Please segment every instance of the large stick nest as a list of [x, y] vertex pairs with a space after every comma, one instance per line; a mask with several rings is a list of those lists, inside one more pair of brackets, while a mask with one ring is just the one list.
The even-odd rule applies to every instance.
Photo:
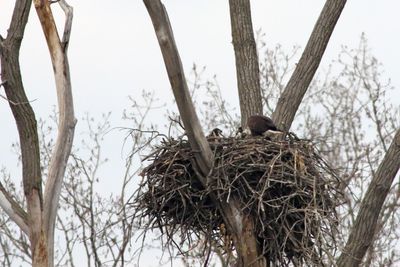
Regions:
[[205, 188], [196, 175], [193, 166], [194, 154], [186, 138], [174, 139], [164, 139], [161, 143], [147, 159], [152, 161], [142, 172], [143, 179], [134, 201], [134, 207], [142, 225], [148, 229], [159, 228], [167, 243], [181, 247], [183, 242], [191, 242], [197, 238], [206, 239], [208, 244], [216, 244], [232, 250], [230, 234], [226, 228], [221, 214], [216, 205], [208, 195], [212, 192], [220, 201], [228, 202], [234, 199], [240, 201], [245, 214], [250, 214], [255, 221], [255, 227], [259, 245], [269, 260], [280, 266], [296, 265], [320, 266], [329, 259], [330, 251], [335, 249], [334, 239], [337, 222], [336, 208], [341, 198], [335, 174], [318, 154], [310, 141], [300, 140], [292, 135], [287, 135], [283, 141], [272, 141], [262, 137], [230, 138], [214, 138], [209, 141], [215, 156], [213, 170], [208, 179], [208, 184]]

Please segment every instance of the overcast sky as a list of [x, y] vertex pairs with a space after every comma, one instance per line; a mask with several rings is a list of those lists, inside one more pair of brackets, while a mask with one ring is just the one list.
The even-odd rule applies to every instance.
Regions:
[[[172, 99], [172, 95], [158, 45], [151, 22], [142, 1], [134, 0], [107, 1], [103, 0], [69, 0], [69, 4], [74, 7], [74, 19], [69, 53], [76, 116], [79, 120], [88, 111], [93, 117], [112, 110], [112, 126], [123, 126], [126, 122], [121, 121], [122, 110], [128, 107], [129, 103], [127, 96], [137, 97], [142, 89], [155, 90], [161, 99]], [[207, 67], [208, 76], [216, 74], [224, 96], [234, 106], [238, 106], [233, 50], [231, 42], [228, 1], [216, 0], [166, 0], [164, 3], [168, 11], [185, 70], [189, 72], [193, 63]], [[400, 60], [400, 23], [399, 18], [400, 2], [395, 0], [353, 0], [348, 2], [332, 36], [321, 66], [327, 65], [338, 53], [342, 45], [355, 48], [359, 42], [361, 33], [365, 32], [372, 52], [383, 64], [387, 77], [391, 78], [399, 97], [394, 103], [400, 105], [400, 69], [398, 65]], [[319, 0], [296, 1], [292, 0], [251, 0], [254, 29], [262, 29], [266, 36], [267, 46], [273, 47], [280, 42], [288, 52], [293, 45], [304, 47], [315, 22], [325, 1]], [[56, 102], [53, 76], [47, 49], [36, 14], [31, 12], [21, 52], [22, 73], [26, 91], [38, 118], [47, 118]], [[11, 149], [11, 143], [17, 141], [16, 128], [7, 102], [0, 98], [0, 123], [1, 127], [0, 150], [0, 166], [6, 166], [20, 178], [16, 165], [16, 159]], [[5, 37], [15, 0], [0, 0], [0, 33]], [[110, 158], [116, 158], [114, 164], [121, 164], [121, 146], [116, 145], [115, 138], [110, 135], [106, 152]], [[56, 16], [62, 26], [63, 17], [61, 12], [57, 11]], [[79, 122], [76, 133], [77, 139], [82, 132]], [[4, 91], [0, 88], [0, 94], [4, 96]]]

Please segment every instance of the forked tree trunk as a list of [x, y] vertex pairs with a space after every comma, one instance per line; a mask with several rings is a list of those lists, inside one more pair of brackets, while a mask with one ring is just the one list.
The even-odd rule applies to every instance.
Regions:
[[39, 16], [50, 52], [54, 70], [59, 108], [59, 123], [57, 140], [51, 158], [44, 196], [42, 189], [42, 180], [40, 166], [40, 157], [38, 136], [35, 115], [23, 87], [19, 62], [19, 52], [32, 1], [28, 0], [20, 0], [16, 2], [7, 37], [5, 39], [0, 36], [1, 77], [8, 101], [17, 125], [21, 149], [23, 184], [27, 208], [27, 212], [16, 202], [0, 183], [0, 205], [9, 216], [29, 238], [31, 247], [32, 267], [54, 267], [54, 229], [61, 186], [72, 145], [75, 124], [68, 61], [66, 56], [72, 20], [72, 9], [66, 4], [65, 0], [58, 0], [67, 17], [62, 42], [59, 38], [50, 7], [51, 2], [35, 0], [35, 7]]
[[[345, 5], [346, 0], [327, 0], [300, 60], [284, 91], [279, 100], [272, 118], [280, 129], [289, 130], [302, 99], [308, 88], [321, 60], [335, 26]], [[182, 116], [192, 148], [199, 148], [196, 160], [199, 169], [198, 173], [202, 183], [206, 185], [206, 178], [213, 159], [206, 156], [210, 154], [209, 148], [202, 132], [190, 98], [188, 96], [187, 87], [179, 55], [177, 51], [166, 11], [159, 0], [144, 0], [154, 25], [165, 63], [180, 112], [190, 111], [190, 115]], [[390, 148], [373, 179], [364, 199], [356, 222], [352, 229], [346, 248], [339, 259], [338, 266], [358, 266], [371, 243], [372, 236], [381, 207], [388, 193], [392, 182], [400, 166], [400, 130], [396, 135]], [[233, 42], [234, 43], [242, 119], [243, 126], [248, 116], [255, 113], [263, 113], [258, 101], [259, 86], [258, 75], [258, 60], [255, 52], [255, 47], [251, 24], [250, 4], [248, 0], [230, 0]], [[239, 258], [238, 266], [262, 266], [269, 263], [261, 261], [256, 246], [256, 241], [252, 218], [243, 213], [240, 204], [234, 200], [227, 204], [217, 201], [215, 197], [211, 196], [223, 215], [228, 228], [233, 235], [234, 244], [237, 250]]]

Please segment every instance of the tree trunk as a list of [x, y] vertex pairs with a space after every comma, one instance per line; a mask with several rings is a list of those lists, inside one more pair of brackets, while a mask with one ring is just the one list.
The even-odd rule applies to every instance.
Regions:
[[31, 1], [27, 0], [22, 0], [16, 2], [7, 38], [1, 41], [0, 45], [1, 61], [1, 68], [3, 84], [7, 98], [17, 126], [21, 150], [23, 183], [25, 196], [27, 201], [27, 221], [29, 229], [29, 236], [31, 247], [33, 266], [47, 266], [47, 248], [43, 250], [44, 243], [41, 237], [43, 232], [42, 224], [43, 199], [42, 194], [39, 145], [36, 120], [34, 112], [25, 93], [22, 80], [19, 62], [19, 52], [30, 10], [31, 5]]
[[250, 0], [229, 0], [231, 24], [232, 39], [235, 55], [237, 82], [241, 114], [241, 125], [246, 126], [248, 116], [256, 114], [263, 115], [262, 102], [262, 96], [260, 86], [259, 67], [257, 49], [254, 37], [251, 15]]
[[[246, 126], [248, 117], [255, 114], [263, 114], [261, 86], [260, 88], [259, 66], [257, 48], [254, 36], [252, 23], [250, 1], [248, 0], [229, 0], [230, 9], [231, 29], [235, 58], [238, 90], [240, 103], [241, 119], [242, 128]], [[235, 229], [237, 235], [235, 243], [239, 258], [239, 266], [264, 266], [264, 257], [258, 253], [263, 250], [257, 247], [257, 240], [254, 225], [254, 220], [250, 215], [239, 212], [240, 208], [236, 202], [232, 203], [236, 208], [235, 212], [240, 213], [241, 222], [236, 222]]]
[[241, 209], [242, 209], [240, 202], [234, 199], [233, 199], [223, 209], [225, 213], [227, 218], [228, 228], [233, 234], [233, 240], [235, 247], [237, 251], [238, 257], [236, 265], [238, 267], [245, 267], [249, 266], [256, 267], [264, 267], [266, 263], [264, 257], [260, 255], [260, 251], [257, 246], [257, 240], [255, 234], [254, 221], [252, 217], [248, 214], [244, 214]]

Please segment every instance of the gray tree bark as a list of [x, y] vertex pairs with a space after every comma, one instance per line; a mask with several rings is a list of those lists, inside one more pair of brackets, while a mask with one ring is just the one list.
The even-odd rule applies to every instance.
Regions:
[[320, 63], [327, 46], [332, 33], [346, 3], [346, 0], [327, 0], [316, 23], [303, 53], [290, 79], [278, 101], [275, 111], [273, 112], [272, 119], [280, 130], [289, 131], [296, 113]]
[[41, 236], [43, 236], [42, 220], [41, 216], [43, 209], [42, 182], [40, 166], [40, 157], [36, 118], [33, 110], [25, 93], [20, 70], [19, 59], [19, 52], [29, 14], [31, 5], [31, 1], [27, 0], [16, 1], [12, 18], [6, 39], [1, 40], [0, 47], [3, 84], [8, 101], [17, 125], [21, 150], [23, 183], [25, 196], [27, 201], [27, 221], [29, 229], [29, 236], [32, 254], [32, 262], [42, 266], [47, 266], [47, 261], [42, 261], [38, 255], [43, 253], [47, 254], [46, 250], [41, 250], [45, 245]]
[[393, 140], [383, 160], [379, 166], [363, 199], [355, 222], [353, 226], [345, 247], [338, 261], [337, 266], [342, 267], [348, 267], [359, 266], [367, 250], [371, 245], [374, 239], [373, 238], [381, 210], [384, 202], [390, 190], [393, 181], [400, 168], [400, 130], [398, 130], [395, 135]]
[[231, 27], [232, 39], [234, 50], [236, 66], [237, 84], [240, 104], [241, 118], [241, 125], [246, 126], [248, 116], [256, 114], [263, 115], [262, 101], [262, 97], [260, 85], [259, 68], [257, 49], [254, 36], [251, 15], [250, 0], [230, 0], [229, 3], [230, 11]]
[[[238, 91], [241, 115], [241, 124], [244, 128], [247, 124], [247, 120], [251, 115], [258, 114], [263, 115], [262, 98], [259, 73], [259, 66], [257, 48], [254, 36], [251, 13], [250, 0], [229, 0], [232, 40], [234, 49]], [[265, 263], [263, 255], [258, 254], [263, 250], [257, 247], [257, 239], [254, 227], [254, 221], [249, 214], [245, 214], [241, 213], [241, 229], [235, 229], [236, 233], [240, 233], [239, 238], [236, 242], [238, 251], [240, 255], [245, 255], [245, 258], [240, 258], [238, 263], [242, 266], [248, 266], [250, 263], [253, 266], [264, 266]], [[237, 211], [241, 209], [239, 203], [235, 203]]]
[[192, 149], [195, 153], [196, 163], [202, 177], [207, 177], [210, 171], [212, 164], [213, 155], [202, 129], [198, 118], [189, 92], [180, 58], [173, 35], [167, 12], [161, 1], [150, 1], [144, 0], [144, 3], [152, 20], [153, 24], [159, 43], [170, 82], [177, 104], [179, 112], [185, 127], [185, 131], [188, 137]]

